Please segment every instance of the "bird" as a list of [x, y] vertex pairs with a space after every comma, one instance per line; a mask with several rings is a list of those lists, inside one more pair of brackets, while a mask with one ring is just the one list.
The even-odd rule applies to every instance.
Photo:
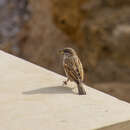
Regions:
[[86, 95], [86, 92], [83, 86], [84, 73], [82, 64], [76, 52], [73, 48], [68, 48], [70, 47], [59, 50], [60, 54], [63, 55], [63, 66], [65, 73], [67, 77], [67, 80], [65, 81], [64, 82], [65, 85], [67, 85], [68, 81], [73, 81], [77, 84], [78, 92], [79, 95]]

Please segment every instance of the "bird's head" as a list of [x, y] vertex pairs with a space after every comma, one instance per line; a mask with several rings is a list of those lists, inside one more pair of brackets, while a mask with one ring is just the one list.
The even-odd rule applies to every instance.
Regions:
[[72, 56], [76, 54], [75, 50], [71, 48], [65, 48], [60, 50], [59, 49], [59, 53], [62, 55], [68, 56]]

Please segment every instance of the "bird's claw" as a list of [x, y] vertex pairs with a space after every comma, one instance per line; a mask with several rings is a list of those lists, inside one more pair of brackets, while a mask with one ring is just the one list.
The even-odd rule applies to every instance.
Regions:
[[67, 85], [67, 81], [63, 81], [63, 86], [66, 87]]

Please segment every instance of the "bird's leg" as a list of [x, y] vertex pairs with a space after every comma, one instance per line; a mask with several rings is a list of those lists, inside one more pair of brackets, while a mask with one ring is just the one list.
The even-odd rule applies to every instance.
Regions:
[[63, 81], [63, 86], [66, 86], [69, 80], [69, 78], [66, 79], [68, 80]]

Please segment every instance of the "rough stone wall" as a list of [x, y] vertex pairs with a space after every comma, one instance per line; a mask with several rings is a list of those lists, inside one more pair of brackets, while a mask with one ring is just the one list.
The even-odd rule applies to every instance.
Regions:
[[17, 46], [17, 43], [19, 35], [18, 35], [21, 30], [21, 29], [23, 26], [24, 22], [28, 20], [29, 18], [29, 13], [27, 8], [28, 2], [27, 0], [0, 0], [0, 49], [1, 49], [14, 54], [17, 54], [19, 49]]

